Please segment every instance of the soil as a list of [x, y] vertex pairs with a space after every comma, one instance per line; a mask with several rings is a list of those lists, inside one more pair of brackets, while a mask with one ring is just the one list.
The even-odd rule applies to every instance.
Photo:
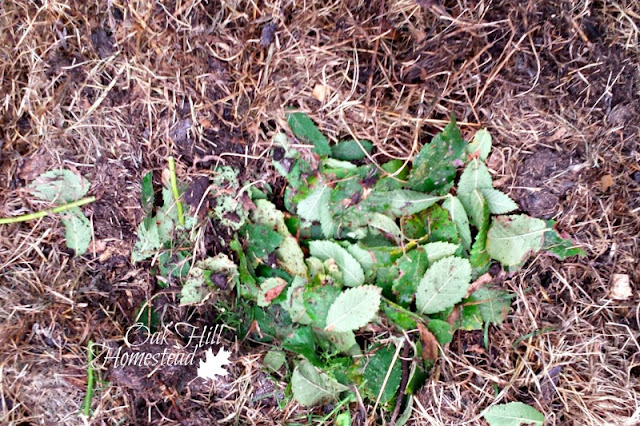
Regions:
[[[527, 214], [555, 221], [588, 255], [563, 261], [540, 255], [499, 283], [517, 296], [505, 324], [490, 327], [488, 351], [481, 332], [459, 332], [444, 349], [425, 387], [417, 396], [410, 424], [485, 424], [478, 414], [495, 402], [522, 401], [544, 412], [549, 425], [640, 424], [640, 338], [638, 297], [640, 244], [640, 56], [637, 2], [498, 1], [493, 3], [465, 1], [275, 2], [230, 4], [213, 2], [58, 2], [5, 2], [0, 10], [0, 217], [13, 216], [49, 207], [34, 201], [25, 187], [38, 175], [54, 168], [74, 168], [90, 181], [95, 202], [83, 207], [94, 232], [89, 252], [79, 257], [66, 248], [63, 229], [56, 215], [0, 228], [0, 424], [79, 424], [87, 382], [86, 362], [88, 340], [119, 347], [144, 302], [151, 303], [167, 323], [184, 321], [199, 327], [229, 320], [236, 303], [233, 292], [220, 282], [220, 297], [194, 309], [179, 306], [177, 280], [165, 285], [156, 278], [154, 260], [131, 263], [131, 252], [143, 214], [140, 198], [142, 176], [153, 170], [155, 188], [160, 188], [168, 155], [176, 157], [178, 178], [189, 185], [184, 200], [205, 221], [197, 257], [229, 251], [230, 230], [205, 217], [216, 196], [206, 193], [214, 165], [229, 165], [239, 170], [241, 183], [270, 184], [277, 203], [281, 205], [286, 184], [269, 164], [274, 133], [287, 130], [284, 112], [291, 106], [308, 112], [331, 141], [356, 137], [374, 142], [373, 160], [410, 157], [455, 115], [465, 137], [486, 126], [494, 137], [494, 148], [488, 163], [499, 188], [510, 194]], [[259, 362], [270, 347], [249, 342], [227, 329], [220, 344], [234, 352], [230, 375], [213, 388], [196, 377], [196, 366], [155, 371], [138, 367], [96, 369], [99, 382], [92, 400], [90, 424], [307, 424], [328, 414], [284, 402], [287, 384], [282, 374], [265, 375]], [[624, 301], [609, 298], [612, 275], [628, 274], [634, 295]], [[374, 415], [373, 406], [352, 403], [351, 412], [361, 420]], [[313, 96], [316, 85], [327, 87], [324, 101]]]

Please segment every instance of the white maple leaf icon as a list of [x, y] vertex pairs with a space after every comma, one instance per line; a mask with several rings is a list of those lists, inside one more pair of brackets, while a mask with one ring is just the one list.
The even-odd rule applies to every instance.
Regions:
[[216, 376], [225, 376], [229, 373], [222, 367], [232, 363], [228, 360], [232, 352], [228, 351], [221, 347], [215, 357], [211, 349], [209, 349], [205, 352], [205, 360], [200, 360], [200, 364], [197, 371], [197, 376], [201, 378], [215, 380]]

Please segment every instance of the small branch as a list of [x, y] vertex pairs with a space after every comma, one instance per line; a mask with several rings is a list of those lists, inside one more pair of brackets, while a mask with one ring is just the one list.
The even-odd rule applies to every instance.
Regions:
[[58, 207], [37, 212], [14, 217], [0, 218], [0, 225], [7, 224], [23, 222], [44, 217], [52, 214], [61, 213], [69, 210], [73, 208], [78, 207], [94, 202], [97, 199], [93, 196], [85, 198]]
[[91, 400], [93, 395], [94, 387], [94, 372], [91, 364], [93, 360], [93, 342], [89, 340], [88, 345], [88, 353], [87, 376], [87, 390], [83, 405], [83, 413], [86, 417], [90, 417], [91, 411]]
[[405, 338], [402, 356], [401, 358], [402, 362], [402, 372], [401, 381], [396, 400], [396, 404], [390, 420], [390, 425], [395, 426], [396, 420], [399, 414], [402, 404], [402, 400], [405, 394], [409, 376], [409, 365], [412, 360], [407, 357], [409, 357], [410, 347], [408, 340]]
[[408, 310], [386, 298], [386, 297], [382, 296], [382, 301], [388, 305], [389, 306], [407, 315], [413, 319], [417, 322], [424, 323], [424, 324], [428, 323], [428, 319], [423, 317]]
[[173, 194], [173, 196], [176, 201], [178, 220], [180, 225], [184, 225], [185, 223], [183, 208], [182, 203], [180, 200], [180, 196], [177, 185], [177, 181], [175, 169], [175, 163], [174, 159], [171, 155], [168, 159], [170, 178], [171, 189]]

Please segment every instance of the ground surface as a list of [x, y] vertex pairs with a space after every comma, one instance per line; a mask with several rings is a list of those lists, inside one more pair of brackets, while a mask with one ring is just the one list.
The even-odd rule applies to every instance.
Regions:
[[[66, 248], [58, 217], [0, 227], [0, 424], [77, 424], [86, 386], [87, 340], [118, 342], [141, 302], [152, 297], [176, 318], [204, 322], [217, 319], [211, 308], [188, 312], [178, 307], [172, 291], [160, 292], [147, 264], [130, 264], [130, 252], [142, 214], [139, 200], [141, 176], [152, 169], [158, 183], [168, 155], [177, 157], [179, 178], [192, 182], [214, 163], [235, 165], [250, 179], [275, 177], [264, 159], [276, 130], [284, 129], [284, 110], [292, 105], [308, 112], [331, 139], [353, 136], [375, 142], [375, 160], [411, 157], [455, 113], [466, 136], [487, 125], [497, 146], [489, 161], [502, 190], [509, 192], [532, 215], [554, 219], [589, 255], [561, 263], [541, 255], [502, 285], [518, 294], [505, 326], [490, 331], [491, 350], [482, 349], [482, 334], [460, 333], [448, 348], [416, 403], [412, 424], [482, 424], [478, 414], [495, 399], [494, 384], [501, 388], [500, 401], [522, 400], [545, 412], [550, 425], [640, 424], [640, 338], [638, 297], [640, 244], [640, 6], [635, 1], [381, 1], [265, 2], [72, 0], [66, 1], [3, 1], [0, 8], [0, 217], [43, 209], [23, 188], [40, 172], [58, 167], [75, 168], [90, 180], [98, 201], [84, 209], [94, 226], [94, 244], [86, 255], [76, 258]], [[260, 372], [261, 347], [250, 348], [226, 334], [234, 350], [233, 378], [212, 390], [187, 385], [194, 371], [166, 371], [149, 379], [144, 372], [102, 371], [93, 405], [95, 424], [177, 423], [182, 424], [258, 424], [307, 423], [307, 413], [293, 403], [283, 407], [276, 402], [286, 383], [273, 382]], [[609, 299], [612, 274], [628, 274], [635, 294], [625, 302]]]

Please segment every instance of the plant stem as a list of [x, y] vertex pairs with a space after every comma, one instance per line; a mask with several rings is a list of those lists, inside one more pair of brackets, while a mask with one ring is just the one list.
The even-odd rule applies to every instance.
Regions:
[[424, 324], [428, 323], [428, 319], [425, 318], [408, 310], [386, 298], [386, 297], [382, 296], [382, 301], [392, 308], [402, 312], [418, 322], [424, 323]]
[[49, 215], [59, 213], [94, 202], [97, 199], [93, 196], [85, 198], [57, 207], [37, 212], [14, 217], [0, 218], [0, 225], [5, 224], [17, 223], [41, 218]]
[[176, 200], [176, 204], [179, 224], [184, 226], [185, 222], [182, 203], [180, 200], [180, 196], [177, 185], [177, 181], [175, 169], [175, 163], [174, 159], [171, 155], [168, 159], [169, 168], [170, 176], [170, 182], [173, 195], [174, 199]]
[[86, 417], [90, 417], [91, 407], [91, 400], [93, 395], [94, 387], [94, 372], [91, 364], [93, 360], [93, 352], [92, 348], [93, 346], [93, 342], [89, 340], [88, 345], [88, 353], [87, 376], [87, 390], [83, 406], [83, 413]]

